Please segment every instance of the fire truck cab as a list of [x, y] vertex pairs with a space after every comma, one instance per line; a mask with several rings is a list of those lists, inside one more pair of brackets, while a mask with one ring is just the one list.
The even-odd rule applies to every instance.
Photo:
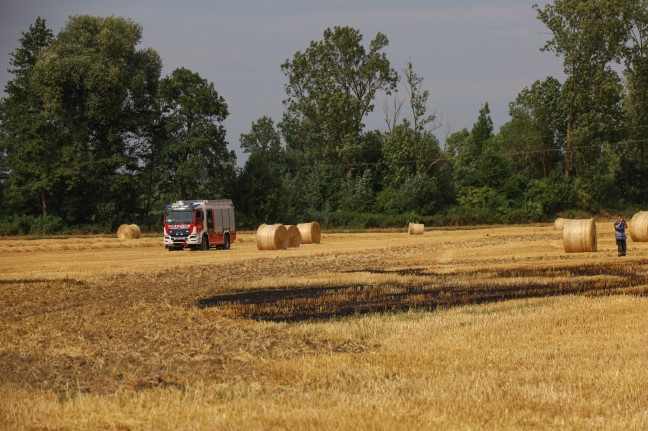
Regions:
[[163, 214], [164, 236], [164, 245], [169, 251], [181, 250], [186, 247], [192, 250], [207, 250], [211, 247], [229, 249], [231, 244], [236, 238], [234, 206], [230, 199], [215, 200], [178, 201], [166, 206]]

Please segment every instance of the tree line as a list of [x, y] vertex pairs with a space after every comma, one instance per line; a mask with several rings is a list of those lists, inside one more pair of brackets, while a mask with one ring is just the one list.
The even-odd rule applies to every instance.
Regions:
[[[261, 223], [318, 221], [326, 226], [357, 228], [402, 226], [408, 222], [436, 224], [510, 223], [548, 220], [560, 214], [568, 217], [622, 209], [633, 212], [648, 203], [648, 171], [645, 160], [648, 126], [648, 0], [557, 0], [542, 7], [533, 5], [538, 19], [548, 27], [550, 37], [541, 49], [563, 58], [564, 82], [550, 76], [527, 85], [509, 105], [510, 120], [495, 132], [486, 100], [479, 108], [474, 125], [448, 134], [442, 146], [436, 134], [442, 123], [428, 105], [430, 94], [411, 60], [397, 70], [385, 53], [389, 38], [380, 32], [365, 44], [363, 34], [351, 27], [327, 28], [321, 40], [314, 41], [279, 65], [286, 79], [284, 111], [279, 123], [265, 115], [252, 123], [250, 131], [240, 136], [240, 147], [249, 156], [243, 168], [237, 168], [235, 153], [229, 149], [223, 122], [229, 114], [227, 103], [213, 84], [185, 67], [161, 78], [162, 60], [154, 49], [139, 49], [143, 28], [128, 18], [73, 16], [56, 36], [39, 17], [23, 35], [11, 57], [11, 78], [0, 101], [0, 169], [9, 175], [0, 188], [0, 233], [53, 232], [74, 228], [106, 232], [127, 221], [155, 228], [163, 205], [179, 199], [233, 198], [240, 228], [254, 228]], [[367, 130], [364, 121], [374, 109], [379, 96], [383, 97], [384, 130]]]

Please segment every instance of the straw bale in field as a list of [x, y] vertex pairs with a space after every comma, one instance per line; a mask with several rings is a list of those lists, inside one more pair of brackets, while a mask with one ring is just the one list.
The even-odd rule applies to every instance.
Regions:
[[140, 230], [138, 226], [133, 224], [123, 224], [118, 227], [117, 233], [117, 237], [120, 239], [136, 239], [140, 238]]
[[295, 225], [288, 225], [286, 226], [288, 233], [288, 247], [299, 247], [302, 241], [301, 234], [298, 227]]
[[632, 218], [629, 224], [630, 235], [632, 240], [636, 242], [648, 242], [648, 211], [640, 211], [635, 214]]
[[134, 238], [139, 239], [141, 234], [141, 232], [139, 226], [135, 224], [131, 224], [130, 227], [134, 234]]
[[423, 235], [424, 233], [424, 224], [413, 223], [409, 223], [408, 228], [408, 233], [411, 235]]
[[565, 223], [568, 219], [562, 218], [557, 218], [554, 222], [554, 230], [561, 231], [562, 231]]
[[564, 249], [566, 253], [586, 252], [597, 252], [597, 241], [596, 226], [593, 218], [590, 219], [572, 220], [567, 221], [563, 227], [563, 239]]
[[257, 229], [256, 235], [257, 241], [257, 248], [260, 250], [271, 250], [288, 249], [288, 229], [282, 224], [269, 225], [263, 224]]
[[321, 239], [321, 232], [319, 223], [315, 221], [308, 223], [302, 223], [297, 225], [301, 235], [301, 244], [319, 244]]

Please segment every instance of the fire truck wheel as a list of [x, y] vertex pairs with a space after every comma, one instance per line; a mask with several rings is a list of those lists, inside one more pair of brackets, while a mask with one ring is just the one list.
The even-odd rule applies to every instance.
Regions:
[[230, 237], [229, 235], [225, 235], [223, 247], [223, 249], [228, 250], [230, 249]]
[[207, 236], [204, 236], [201, 244], [200, 249], [203, 251], [209, 250], [209, 241]]

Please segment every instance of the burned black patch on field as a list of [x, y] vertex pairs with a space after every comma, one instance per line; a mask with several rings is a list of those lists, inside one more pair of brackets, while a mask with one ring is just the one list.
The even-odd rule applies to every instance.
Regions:
[[632, 266], [624, 262], [612, 262], [608, 264], [561, 266], [501, 268], [481, 268], [467, 271], [443, 273], [419, 268], [392, 270], [370, 268], [345, 271], [351, 273], [393, 274], [408, 278], [400, 282], [336, 285], [294, 286], [277, 289], [253, 289], [208, 297], [198, 301], [198, 307], [225, 307], [239, 317], [270, 321], [293, 321], [315, 320], [373, 313], [398, 312], [413, 310], [433, 310], [439, 308], [510, 300], [571, 294], [599, 294], [624, 293], [624, 289], [634, 288], [629, 293], [644, 294], [643, 290], [635, 287], [648, 285], [648, 262], [633, 262]]
[[70, 284], [80, 286], [88, 284], [84, 281], [67, 278], [55, 279], [43, 279], [35, 278], [33, 279], [8, 279], [4, 280], [0, 279], [0, 285], [9, 285], [13, 286], [18, 285], [46, 284], [50, 284], [65, 285]]

